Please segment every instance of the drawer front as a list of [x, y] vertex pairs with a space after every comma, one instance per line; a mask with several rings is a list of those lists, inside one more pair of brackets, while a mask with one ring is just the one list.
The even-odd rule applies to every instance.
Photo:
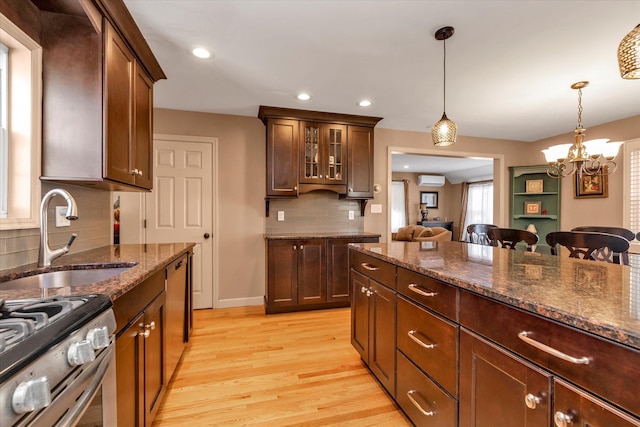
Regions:
[[[637, 386], [640, 382], [640, 352], [614, 343], [575, 329], [467, 292], [461, 292], [460, 314], [461, 324], [554, 373], [615, 404], [636, 415], [640, 415], [640, 400], [637, 396]], [[521, 332], [526, 332], [527, 337], [519, 338]], [[555, 349], [558, 353], [554, 356], [549, 349]], [[574, 360], [566, 360], [568, 355]]]
[[435, 311], [452, 320], [457, 322], [458, 318], [458, 289], [439, 281], [399, 267], [397, 274], [398, 291], [409, 298]]
[[457, 402], [444, 392], [405, 357], [402, 353], [398, 351], [397, 358], [397, 369], [398, 373], [397, 384], [397, 396], [396, 401], [415, 425], [419, 426], [442, 427], [452, 427], [457, 426]]
[[560, 380], [555, 380], [554, 385], [554, 405], [553, 414], [556, 425], [564, 419], [568, 418], [572, 421], [570, 425], [580, 425], [594, 427], [607, 427], [611, 426], [620, 427], [636, 427], [640, 426], [640, 420], [635, 419], [598, 399]]
[[396, 267], [389, 263], [356, 251], [350, 250], [350, 263], [353, 269], [393, 289], [396, 289]]
[[400, 297], [397, 303], [397, 347], [419, 367], [427, 373], [456, 398], [458, 394], [457, 386], [458, 342], [459, 327], [438, 317], [424, 309]]

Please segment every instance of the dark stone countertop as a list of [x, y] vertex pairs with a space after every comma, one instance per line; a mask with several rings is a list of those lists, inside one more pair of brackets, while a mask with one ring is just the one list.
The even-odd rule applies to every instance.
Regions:
[[563, 256], [557, 256], [457, 242], [391, 242], [378, 244], [351, 244], [350, 248], [391, 263], [541, 316], [640, 350], [640, 255], [630, 253], [630, 266], [575, 259]]
[[310, 232], [312, 233], [304, 232], [298, 233], [268, 233], [264, 234], [265, 240], [278, 240], [301, 239], [318, 239], [333, 238], [337, 239], [352, 238], [358, 238], [381, 237], [381, 235], [377, 233], [363, 232]]
[[[38, 268], [36, 263], [6, 270], [0, 270], [0, 298], [7, 299], [37, 298], [58, 295], [77, 295], [100, 294], [109, 295], [112, 301], [123, 295], [156, 272], [194, 247], [194, 243], [168, 243], [166, 244], [152, 244], [140, 245], [134, 244], [107, 246], [91, 250], [63, 256], [54, 261], [50, 267]], [[85, 269], [126, 266], [137, 263], [122, 273], [105, 280], [88, 285], [68, 287], [21, 289], [8, 289], [6, 281], [38, 273], [70, 269]]]

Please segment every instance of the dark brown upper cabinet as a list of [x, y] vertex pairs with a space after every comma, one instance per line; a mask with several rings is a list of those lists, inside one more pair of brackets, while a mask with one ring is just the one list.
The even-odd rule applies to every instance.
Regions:
[[152, 139], [153, 83], [166, 77], [127, 9], [122, 0], [94, 0], [90, 2], [63, 0], [52, 2], [32, 0], [40, 10], [40, 39], [43, 50], [43, 114], [42, 179], [109, 190], [130, 191], [146, 191], [152, 188], [153, 143]]
[[295, 197], [299, 194], [317, 190], [326, 190], [338, 193], [341, 197], [357, 199], [373, 199], [373, 129], [381, 118], [261, 106], [258, 116], [267, 127], [266, 137], [267, 153], [267, 197]]

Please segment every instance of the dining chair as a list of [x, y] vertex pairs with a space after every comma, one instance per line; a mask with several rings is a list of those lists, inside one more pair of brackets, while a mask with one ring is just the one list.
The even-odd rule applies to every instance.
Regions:
[[525, 242], [527, 245], [526, 250], [530, 252], [533, 250], [533, 245], [537, 244], [539, 239], [537, 235], [526, 230], [507, 228], [502, 228], [496, 227], [488, 230], [487, 234], [494, 246], [498, 246], [498, 242], [502, 248], [512, 249], [516, 250], [516, 245], [520, 242]]
[[468, 239], [469, 243], [473, 243], [488, 246], [493, 246], [486, 232], [491, 228], [497, 228], [497, 226], [490, 224], [471, 224], [467, 226]]
[[623, 237], [629, 241], [636, 239], [636, 234], [632, 231], [628, 229], [619, 227], [597, 226], [579, 226], [571, 229], [571, 231], [593, 232], [597, 232], [617, 235]]
[[[629, 261], [628, 257], [629, 241], [623, 237], [611, 234], [595, 232], [571, 231], [559, 231], [546, 234], [546, 240], [551, 249], [552, 255], [559, 255], [555, 245], [561, 245], [569, 250], [569, 257], [599, 261], [603, 261], [628, 265]], [[614, 257], [619, 253], [619, 258]]]

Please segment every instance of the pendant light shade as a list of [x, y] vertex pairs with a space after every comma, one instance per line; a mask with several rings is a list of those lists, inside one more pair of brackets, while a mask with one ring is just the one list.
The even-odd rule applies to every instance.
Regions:
[[454, 28], [449, 26], [436, 30], [435, 39], [443, 41], [443, 114], [441, 119], [433, 126], [431, 131], [433, 144], [436, 146], [448, 146], [453, 144], [456, 142], [457, 132], [457, 125], [446, 116], [446, 39], [450, 38], [454, 33]]
[[618, 47], [618, 59], [621, 77], [624, 79], [640, 79], [640, 25], [638, 25], [625, 36]]

